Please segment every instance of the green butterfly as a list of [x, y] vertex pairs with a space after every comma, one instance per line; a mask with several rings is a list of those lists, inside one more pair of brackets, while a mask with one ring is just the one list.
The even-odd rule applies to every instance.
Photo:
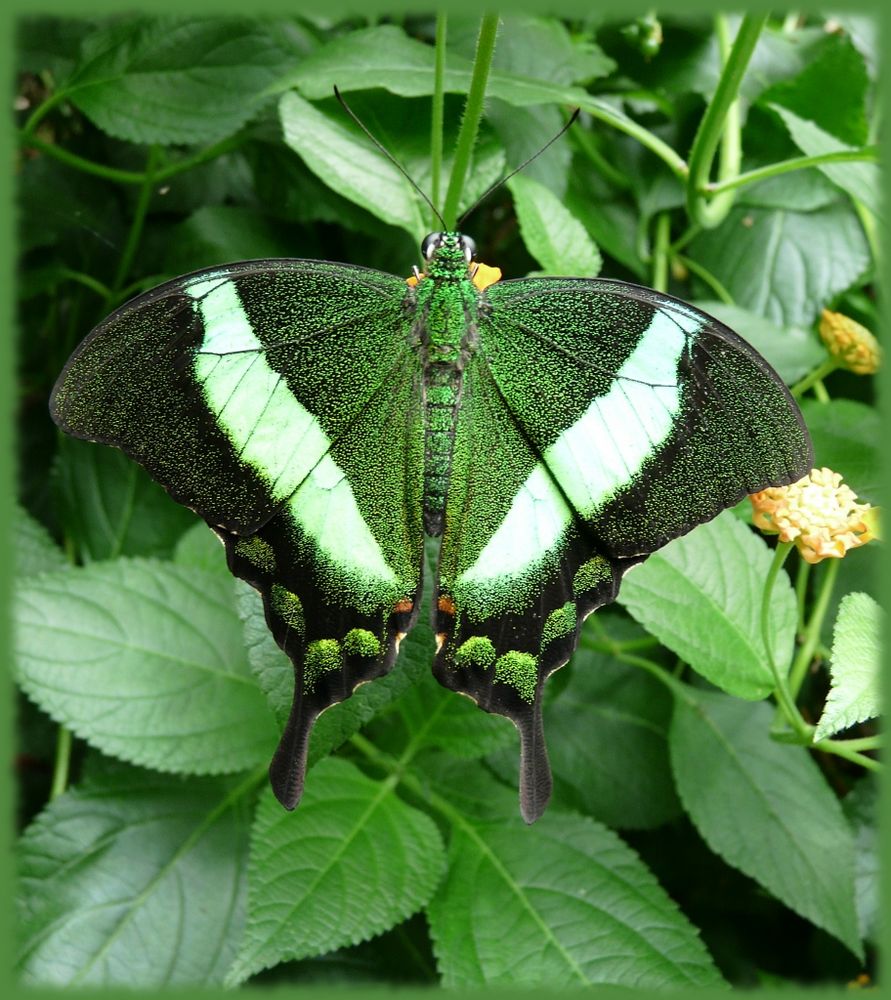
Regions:
[[584, 617], [615, 598], [624, 573], [662, 545], [758, 489], [798, 480], [812, 465], [812, 447], [797, 406], [774, 371], [747, 343], [714, 319], [670, 296], [620, 281], [533, 277], [476, 288], [473, 241], [457, 232], [439, 232], [423, 240], [424, 274], [413, 287], [401, 278], [361, 267], [299, 259], [244, 261], [176, 278], [122, 306], [94, 330], [71, 356], [54, 389], [50, 410], [63, 431], [117, 446], [138, 461], [179, 501], [199, 513], [225, 543], [230, 570], [261, 591], [270, 630], [295, 666], [293, 710], [270, 768], [273, 790], [289, 810], [301, 797], [310, 729], [320, 712], [391, 668], [401, 639], [414, 624], [420, 601], [425, 534], [441, 537], [433, 611], [437, 650], [433, 670], [439, 682], [516, 723], [521, 743], [520, 794], [522, 816], [530, 823], [542, 814], [552, 789], [540, 714], [543, 684], [573, 653]]

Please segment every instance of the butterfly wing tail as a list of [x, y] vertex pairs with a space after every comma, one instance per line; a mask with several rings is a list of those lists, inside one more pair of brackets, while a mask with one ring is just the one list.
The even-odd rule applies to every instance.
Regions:
[[310, 712], [304, 698], [295, 698], [289, 718], [270, 765], [269, 774], [272, 789], [279, 802], [288, 810], [293, 810], [299, 802], [303, 792], [311, 730], [316, 717], [315, 713]]
[[526, 824], [532, 824], [542, 816], [550, 799], [552, 791], [552, 778], [543, 730], [540, 700], [536, 699], [535, 703], [527, 714], [515, 720], [520, 736], [520, 774], [519, 789], [521, 814]]

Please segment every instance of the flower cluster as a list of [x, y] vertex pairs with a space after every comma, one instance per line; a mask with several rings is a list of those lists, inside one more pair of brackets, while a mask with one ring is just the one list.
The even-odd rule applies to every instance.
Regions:
[[816, 564], [826, 558], [842, 558], [849, 549], [863, 545], [877, 536], [871, 523], [873, 509], [869, 503], [859, 503], [851, 488], [843, 484], [841, 475], [826, 468], [812, 470], [807, 476], [788, 486], [768, 488], [750, 496], [753, 507], [753, 521], [761, 531], [779, 534], [780, 541], [794, 543], [805, 560]]
[[874, 335], [866, 328], [843, 314], [824, 309], [822, 313], [819, 329], [821, 338], [829, 351], [839, 362], [842, 366], [857, 374], [872, 374], [877, 371], [881, 361], [881, 349]]

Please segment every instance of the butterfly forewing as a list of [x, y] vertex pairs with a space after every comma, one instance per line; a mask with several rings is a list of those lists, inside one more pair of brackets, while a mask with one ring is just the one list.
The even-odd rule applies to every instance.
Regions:
[[137, 459], [180, 501], [196, 510], [225, 540], [230, 568], [262, 591], [269, 626], [296, 666], [294, 709], [272, 768], [273, 786], [284, 804], [293, 808], [301, 792], [309, 729], [319, 713], [392, 665], [398, 637], [413, 621], [422, 568], [423, 423], [420, 361], [409, 348], [409, 321], [403, 306], [407, 286], [400, 279], [367, 269], [297, 260], [248, 262], [200, 272], [167, 284], [121, 308], [92, 333], [69, 361], [53, 393], [52, 415], [68, 433], [117, 445]]

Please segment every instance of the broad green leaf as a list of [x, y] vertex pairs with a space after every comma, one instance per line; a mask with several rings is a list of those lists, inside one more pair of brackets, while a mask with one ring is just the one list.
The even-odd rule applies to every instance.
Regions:
[[881, 502], [883, 492], [879, 443], [882, 439], [882, 420], [875, 408], [857, 401], [838, 398], [825, 403], [808, 399], [803, 402], [802, 411], [814, 442], [816, 467], [828, 467], [842, 475], [844, 480], [862, 501]]
[[635, 241], [638, 221], [636, 213], [630, 202], [616, 197], [615, 192], [600, 179], [593, 168], [581, 163], [578, 156], [574, 163], [564, 201], [571, 214], [582, 223], [601, 252], [612, 257], [631, 272], [634, 277], [644, 282], [649, 279], [647, 269], [641, 261]]
[[28, 579], [18, 587], [13, 606], [17, 675], [21, 687], [46, 713], [104, 752], [130, 762], [163, 771], [203, 774], [233, 772], [265, 761], [275, 745], [275, 728], [263, 696], [249, 670], [229, 579], [219, 575], [159, 562], [124, 559]]
[[853, 830], [855, 841], [855, 864], [856, 904], [861, 937], [874, 944], [878, 944], [882, 918], [879, 894], [879, 887], [881, 883], [879, 813], [879, 789], [875, 774], [862, 777], [842, 801], [842, 808]]
[[35, 575], [42, 572], [64, 570], [70, 565], [63, 551], [52, 538], [46, 528], [23, 508], [16, 504], [13, 508], [12, 533], [12, 546], [14, 562], [14, 577], [19, 578]]
[[[318, 719], [312, 731], [309, 753], [310, 766], [334, 750], [365, 725], [381, 710], [401, 695], [429, 671], [435, 648], [432, 634], [422, 607], [420, 620], [402, 643], [397, 661], [387, 675], [370, 683], [361, 685], [350, 697], [326, 710]], [[290, 712], [293, 693], [294, 671], [288, 658], [275, 642], [266, 624], [262, 601], [258, 593], [244, 581], [236, 581], [236, 603], [243, 626], [244, 642], [251, 668], [280, 727], [284, 727]]]
[[469, 989], [483, 986], [578, 987], [596, 983], [655, 989], [718, 985], [722, 981], [697, 933], [637, 856], [614, 833], [592, 820], [569, 813], [549, 812], [531, 828], [516, 819], [481, 825], [463, 822], [453, 828], [447, 877], [427, 910], [435, 952], [445, 988]]
[[398, 799], [392, 781], [372, 781], [347, 761], [331, 759], [320, 762], [310, 773], [299, 809], [289, 814], [267, 791], [261, 798], [252, 835], [247, 925], [240, 953], [226, 977], [231, 986], [279, 962], [322, 954], [373, 937], [409, 917], [429, 901], [443, 873], [445, 854], [439, 833], [432, 819]]
[[[749, 699], [763, 699], [774, 689], [774, 681], [766, 660], [760, 625], [760, 610], [764, 583], [772, 561], [772, 553], [764, 541], [727, 511], [668, 544], [626, 575], [618, 599], [640, 624], [705, 678], [734, 696]], [[771, 599], [770, 620], [774, 658], [779, 665], [788, 663], [792, 655], [796, 623], [795, 597], [786, 573], [778, 573]]]
[[154, 17], [122, 19], [88, 38], [81, 63], [64, 86], [71, 100], [101, 129], [113, 137], [137, 143], [186, 144], [211, 143], [237, 131], [262, 105], [265, 88], [292, 65], [299, 54], [300, 43], [291, 44], [292, 34], [285, 22], [270, 22], [258, 19]]
[[856, 592], [845, 595], [840, 604], [834, 628], [830, 665], [832, 685], [813, 737], [814, 741], [830, 736], [859, 722], [874, 718], [880, 714], [880, 634], [883, 618], [881, 609], [875, 600], [866, 593]]
[[691, 245], [689, 255], [708, 268], [722, 283], [738, 305], [784, 326], [809, 328], [832, 298], [851, 286], [870, 267], [870, 254], [860, 223], [848, 202], [839, 202], [818, 211], [804, 212], [736, 206], [720, 226], [701, 234]]
[[[488, 762], [469, 761], [440, 750], [425, 750], [412, 760], [411, 771], [424, 787], [446, 799], [465, 816], [480, 821], [503, 820], [513, 822], [517, 817], [519, 800], [516, 774], [508, 781], [494, 775]], [[505, 751], [514, 763], [517, 758], [516, 750]]]
[[679, 795], [691, 819], [710, 848], [728, 863], [751, 877], [782, 902], [844, 943], [858, 957], [862, 955], [854, 905], [854, 840], [837, 799], [814, 761], [804, 748], [772, 741], [768, 735], [774, 710], [767, 704], [750, 704], [716, 693], [679, 686], [670, 731], [671, 758]]
[[[816, 168], [809, 168], [780, 174], [741, 188], [737, 196], [737, 205], [788, 211], [808, 212], [823, 209], [838, 201], [838, 187]], [[792, 157], [793, 151], [778, 148], [766, 162], [775, 162]]]
[[779, 80], [762, 93], [759, 100], [764, 104], [780, 104], [799, 117], [816, 123], [822, 130], [851, 145], [863, 145], [867, 140], [866, 96], [869, 83], [864, 59], [849, 39], [840, 34], [826, 34], [821, 43], [812, 49], [810, 57], [797, 75]]
[[[837, 186], [860, 202], [876, 216], [882, 215], [880, 201], [882, 184], [878, 164], [871, 162], [841, 162], [820, 165], [818, 169]], [[769, 106], [782, 118], [792, 139], [805, 156], [815, 156], [844, 151], [851, 151], [855, 148], [839, 141], [810, 121], [799, 117], [781, 106], [775, 104]]]
[[173, 559], [177, 564], [224, 575], [233, 582], [228, 570], [224, 545], [219, 537], [202, 521], [187, 529], [177, 542], [174, 550]]
[[[559, 107], [544, 105], [524, 108], [512, 106], [495, 98], [486, 107], [486, 119], [494, 128], [505, 149], [506, 161], [512, 168], [521, 164], [538, 153], [546, 140], [556, 134], [565, 123]], [[562, 197], [565, 192], [572, 151], [570, 143], [558, 141], [544, 154], [535, 158], [523, 170], [523, 176], [535, 180], [547, 187], [552, 193]]]
[[724, 323], [741, 336], [761, 353], [788, 385], [792, 385], [824, 360], [828, 354], [812, 333], [805, 329], [793, 326], [782, 327], [746, 309], [711, 300], [695, 300], [693, 304]]
[[257, 779], [178, 779], [126, 767], [115, 774], [86, 782], [52, 801], [23, 834], [18, 851], [18, 926], [17, 971], [24, 986], [114, 987], [152, 989], [179, 986], [207, 987], [220, 984], [235, 954], [242, 931], [247, 892], [246, 877], [250, 816], [246, 801]]
[[256, 259], [293, 256], [293, 245], [288, 243], [283, 233], [252, 209], [244, 206], [226, 205], [208, 205], [198, 209], [173, 230], [171, 242], [165, 260], [165, 268], [171, 275], [242, 259]]
[[331, 188], [387, 223], [402, 228], [418, 241], [427, 231], [419, 206], [416, 193], [397, 167], [376, 150], [359, 131], [331, 118], [294, 92], [289, 92], [280, 97], [279, 112], [286, 144], [299, 154], [308, 167]]
[[142, 468], [118, 450], [63, 436], [56, 470], [62, 523], [71, 537], [79, 556], [86, 562], [113, 559], [120, 555], [169, 556], [180, 535], [196, 521], [195, 515], [169, 498], [161, 486], [155, 483]]
[[472, 701], [443, 688], [426, 668], [419, 678], [375, 724], [370, 733], [379, 747], [401, 754], [410, 743], [417, 748], [438, 748], [468, 760], [484, 756], [501, 747], [508, 746], [517, 751], [517, 735], [515, 727], [505, 717], [482, 712]]
[[[580, 646], [566, 669], [572, 670], [567, 686], [544, 709], [545, 732], [549, 737], [549, 754], [555, 779], [572, 788], [575, 807], [614, 828], [624, 829], [656, 827], [681, 811], [674, 790], [668, 758], [667, 729], [672, 700], [662, 684], [638, 668], [624, 665], [608, 654], [586, 647], [586, 643], [599, 638], [598, 631], [587, 625]], [[640, 638], [643, 632], [636, 628], [613, 631], [623, 621], [617, 616], [609, 616], [607, 628], [613, 641], [620, 641], [626, 635]]]
[[518, 174], [506, 182], [511, 191], [523, 241], [530, 253], [542, 265], [542, 274], [596, 277], [602, 265], [600, 254], [581, 222], [572, 215], [552, 192], [530, 177]]

